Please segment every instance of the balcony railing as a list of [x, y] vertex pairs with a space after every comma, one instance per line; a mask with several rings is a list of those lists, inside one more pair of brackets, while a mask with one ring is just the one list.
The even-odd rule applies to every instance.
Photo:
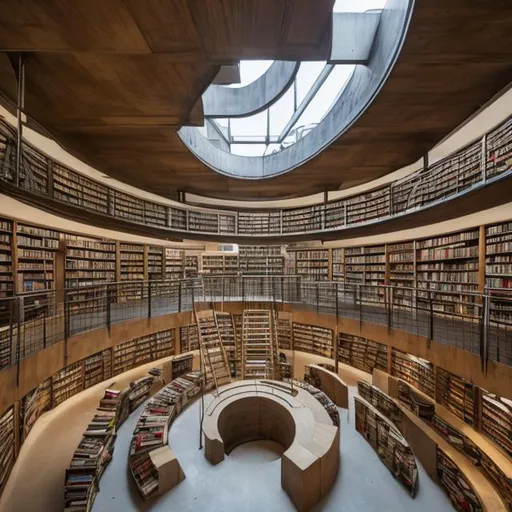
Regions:
[[343, 199], [306, 207], [254, 212], [247, 210], [210, 210], [190, 206], [178, 207], [146, 200], [118, 190], [80, 174], [58, 163], [28, 144], [23, 144], [19, 176], [16, 170], [16, 132], [7, 124], [0, 121], [0, 183], [31, 193], [24, 198], [36, 202], [47, 199], [93, 213], [130, 223], [184, 234], [207, 235], [235, 235], [240, 238], [254, 236], [277, 237], [313, 233], [334, 232], [385, 220], [452, 199], [506, 177], [512, 173], [512, 118], [484, 136], [484, 137], [446, 158], [405, 178], [385, 186]]
[[479, 355], [485, 369], [489, 360], [512, 366], [512, 323], [509, 315], [502, 315], [503, 311], [512, 311], [512, 299], [499, 298], [497, 303], [492, 294], [460, 293], [448, 311], [445, 302], [436, 301], [434, 292], [422, 289], [385, 286], [353, 285], [334, 282], [318, 282], [304, 281], [298, 276], [224, 276], [168, 281], [130, 282], [115, 283], [0, 299], [0, 370], [18, 364], [20, 360], [59, 341], [66, 340], [79, 333], [105, 328], [110, 330], [113, 325], [125, 321], [193, 310], [194, 304], [203, 303], [243, 302], [246, 308], [255, 303], [293, 304], [294, 309], [300, 309], [378, 324], [414, 334]]

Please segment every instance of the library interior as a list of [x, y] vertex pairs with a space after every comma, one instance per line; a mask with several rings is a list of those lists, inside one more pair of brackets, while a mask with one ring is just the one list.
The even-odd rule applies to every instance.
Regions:
[[234, 512], [387, 512], [512, 512], [512, 3], [508, 0], [13, 0], [0, 0], [0, 512]]

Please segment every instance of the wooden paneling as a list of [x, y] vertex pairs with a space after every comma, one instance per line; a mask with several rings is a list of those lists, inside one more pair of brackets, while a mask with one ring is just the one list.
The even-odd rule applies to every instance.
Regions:
[[[330, 16], [333, 0], [191, 0], [105, 1], [97, 0], [61, 1], [9, 0], [9, 7], [0, 11], [0, 49], [14, 51], [19, 49], [32, 50], [27, 59], [27, 110], [77, 156], [111, 176], [151, 192], [174, 198], [178, 190], [219, 197], [275, 198], [301, 195], [353, 186], [369, 181], [417, 160], [512, 80], [512, 10], [508, 1], [452, 0], [416, 0], [409, 32], [395, 68], [372, 105], [347, 132], [321, 154], [290, 173], [257, 183], [225, 177], [204, 166], [177, 138], [176, 129], [187, 120], [197, 99], [222, 64], [243, 58], [323, 60], [327, 56], [330, 43]], [[12, 76], [0, 75], [0, 87], [13, 102]]]

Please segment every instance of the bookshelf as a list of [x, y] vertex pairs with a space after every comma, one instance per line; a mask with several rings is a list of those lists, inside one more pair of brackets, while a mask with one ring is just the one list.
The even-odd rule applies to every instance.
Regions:
[[323, 209], [323, 205], [317, 205], [303, 208], [296, 208], [282, 211], [282, 233], [291, 233], [317, 231], [322, 230]]
[[416, 282], [419, 289], [425, 291], [418, 291], [418, 307], [426, 309], [430, 308], [429, 299], [433, 299], [433, 309], [440, 312], [470, 315], [474, 315], [474, 300], [460, 294], [463, 292], [478, 292], [479, 282], [479, 230], [471, 230], [422, 240], [416, 242]]
[[112, 350], [112, 361], [113, 375], [117, 375], [126, 371], [133, 368], [135, 363], [135, 355], [137, 348], [137, 343], [136, 338], [127, 342], [114, 346]]
[[[55, 253], [59, 246], [59, 232], [18, 223], [17, 224], [16, 234], [17, 256], [16, 275], [17, 279], [16, 294], [27, 294], [32, 292], [45, 291], [51, 291], [55, 289]], [[31, 303], [36, 307], [38, 301], [32, 298]]]
[[246, 275], [284, 275], [284, 258], [281, 253], [281, 246], [239, 245], [239, 268], [242, 273]]
[[408, 490], [413, 499], [416, 495], [418, 484], [418, 471], [414, 455], [407, 442], [395, 425], [369, 403], [362, 398], [354, 397], [355, 407], [355, 428], [369, 443], [376, 452], [383, 463], [390, 471]]
[[152, 384], [154, 379], [152, 376], [144, 376], [130, 383], [130, 387], [128, 396], [129, 404], [129, 409], [130, 413], [134, 411], [144, 402], [149, 398]]
[[113, 241], [81, 237], [73, 237], [67, 236], [65, 242], [65, 284], [66, 288], [76, 288], [111, 282], [116, 280], [116, 265], [115, 242]]
[[178, 280], [182, 278], [184, 274], [184, 251], [179, 250], [175, 249], [165, 248], [165, 279], [170, 280]]
[[334, 281], [345, 282], [345, 250], [342, 248], [336, 248], [332, 250], [332, 278]]
[[52, 404], [51, 399], [51, 379], [47, 379], [36, 388], [23, 397], [20, 404], [20, 438], [22, 442], [26, 439], [34, 424], [43, 413], [51, 409]]
[[343, 333], [338, 333], [338, 356], [341, 363], [349, 365], [368, 373], [372, 373], [375, 368], [383, 371], [387, 371], [387, 354], [388, 348], [386, 345], [364, 338]]
[[402, 380], [398, 380], [397, 385], [397, 399], [408, 409], [417, 416], [426, 421], [431, 422], [435, 412], [435, 401], [429, 397], [414, 388], [408, 383]]
[[55, 407], [61, 403], [84, 389], [84, 368], [83, 361], [79, 361], [61, 370], [52, 376], [52, 407]]
[[93, 211], [105, 214], [109, 214], [108, 203], [109, 190], [106, 186], [82, 176], [65, 168], [57, 163], [53, 161], [53, 196], [57, 199]]
[[295, 250], [295, 273], [304, 279], [310, 281], [319, 281], [328, 280], [329, 276], [329, 249], [316, 249], [314, 250]]
[[286, 350], [292, 350], [293, 346], [292, 341], [291, 315], [285, 312], [278, 312], [277, 328], [277, 332], [278, 342], [279, 349]]
[[246, 212], [240, 211], [238, 214], [238, 234], [245, 234], [255, 235], [259, 234], [263, 235], [270, 234], [281, 234], [281, 211], [257, 212]]
[[240, 368], [241, 356], [241, 348], [238, 341], [232, 316], [230, 313], [222, 312], [215, 312], [219, 332], [227, 357], [232, 377], [236, 376]]
[[460, 471], [458, 467], [448, 455], [438, 446], [437, 449], [437, 473], [439, 480], [449, 497], [456, 510], [461, 512], [469, 510], [473, 512], [483, 512], [483, 508], [474, 490], [464, 474]]
[[399, 407], [395, 401], [385, 393], [377, 387], [371, 384], [369, 384], [363, 381], [358, 381], [357, 385], [358, 393], [363, 399], [374, 407], [397, 426], [401, 426], [401, 412]]
[[512, 318], [512, 303], [510, 299], [512, 296], [512, 221], [486, 227], [485, 232], [486, 255], [485, 268], [486, 279], [485, 284], [486, 288], [490, 290], [493, 297], [491, 304], [490, 315], [493, 320], [500, 321], [511, 322]]
[[[146, 277], [145, 266], [145, 250], [143, 245], [135, 244], [131, 244], [119, 243], [120, 281], [144, 281]], [[122, 287], [119, 296], [119, 301], [141, 300], [143, 292], [142, 287], [135, 283], [131, 286], [127, 287]]]
[[167, 223], [167, 215], [168, 217], [166, 206], [162, 204], [154, 203], [145, 200], [144, 205], [144, 219], [146, 224], [159, 227], [166, 227]]
[[197, 324], [191, 324], [184, 326], [180, 327], [180, 334], [181, 352], [187, 352], [199, 349], [199, 343], [197, 329]]
[[188, 229], [194, 232], [219, 233], [219, 215], [216, 213], [212, 213], [200, 211], [188, 211]]
[[368, 192], [345, 200], [346, 218], [346, 224], [357, 224], [362, 222], [366, 222], [388, 216], [390, 212], [389, 208], [390, 204], [390, 192], [388, 187], [374, 190]]
[[122, 219], [136, 223], [144, 224], [144, 202], [143, 200], [131, 195], [123, 193], [116, 189], [113, 195], [113, 204], [115, 215]]
[[478, 403], [476, 386], [453, 374], [438, 367], [436, 369], [436, 390], [435, 397], [437, 402], [444, 406], [454, 414], [465, 422], [473, 426], [475, 425], [478, 411]]
[[409, 288], [415, 288], [416, 284], [416, 260], [415, 241], [396, 244], [387, 245], [388, 271], [388, 281], [391, 286], [398, 287], [393, 290], [393, 303], [409, 307], [414, 307], [415, 302], [414, 297], [414, 292]]
[[[345, 249], [345, 260], [344, 264], [345, 278], [345, 282], [351, 284], [363, 284], [373, 286], [381, 286], [385, 284], [386, 270], [386, 250], [385, 246], [364, 246], [362, 247], [353, 247]], [[368, 301], [373, 301], [380, 302], [384, 300], [384, 289], [380, 288], [377, 290], [369, 288], [361, 288], [362, 298]]]
[[84, 368], [84, 390], [98, 383], [111, 378], [112, 374], [112, 368], [111, 363], [112, 353], [111, 349], [107, 349], [95, 354], [83, 360]]
[[492, 440], [510, 457], [512, 457], [512, 401], [483, 391], [482, 402], [481, 431]]
[[[9, 220], [0, 218], [0, 318], [2, 319], [1, 323], [4, 323], [3, 319], [4, 315], [7, 319], [9, 312], [8, 302], [1, 299], [13, 296], [14, 288], [13, 255], [12, 256], [13, 244], [12, 234], [13, 232], [13, 223]], [[2, 349], [0, 356], [3, 362], [5, 356]]]
[[300, 323], [294, 322], [292, 323], [293, 335], [293, 344], [294, 350], [298, 350], [315, 354], [329, 358], [333, 358], [334, 351], [333, 346], [333, 331], [329, 329]]
[[172, 380], [192, 372], [193, 360], [193, 354], [184, 354], [186, 355], [181, 355], [172, 359], [171, 364]]
[[178, 209], [177, 208], [169, 207], [169, 227], [179, 230], [186, 231], [187, 229], [187, 211]]
[[151, 281], [158, 281], [163, 280], [165, 276], [164, 263], [164, 251], [167, 251], [162, 246], [147, 246], [147, 279]]
[[15, 445], [15, 428], [14, 407], [10, 407], [0, 416], [0, 492], [2, 491], [9, 476], [15, 461], [16, 454]]
[[400, 351], [396, 349], [392, 349], [391, 374], [407, 382], [432, 398], [435, 398], [435, 370], [433, 364], [426, 360]]
[[191, 278], [197, 278], [199, 271], [199, 257], [196, 255], [189, 255], [185, 254], [185, 260], [184, 277], [188, 279]]
[[207, 252], [201, 254], [201, 269], [203, 274], [208, 275], [224, 275], [229, 274], [233, 275], [238, 273], [239, 265], [239, 258], [237, 253], [229, 253], [217, 251]]
[[8, 324], [4, 327], [0, 327], [0, 369], [6, 368], [10, 366], [12, 358], [11, 349], [11, 338]]
[[175, 351], [176, 337], [176, 329], [170, 329], [168, 330], [160, 331], [153, 335], [154, 336], [153, 347], [153, 355], [152, 360], [155, 360], [174, 355]]

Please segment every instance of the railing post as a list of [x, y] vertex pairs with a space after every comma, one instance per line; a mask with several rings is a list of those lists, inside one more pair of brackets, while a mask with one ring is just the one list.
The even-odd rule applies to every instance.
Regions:
[[242, 302], [245, 303], [245, 280], [243, 275], [242, 278]]
[[389, 216], [391, 217], [393, 214], [393, 184], [390, 184], [389, 189]]
[[428, 342], [428, 348], [430, 348], [431, 341], [433, 340], [434, 322], [434, 314], [433, 303], [432, 292], [429, 292], [429, 321]]
[[359, 298], [359, 316], [360, 330], [362, 330], [363, 324], [363, 319], [362, 300], [362, 291], [360, 283], [359, 285], [358, 283], [357, 287]]
[[225, 291], [225, 279], [223, 275], [221, 278], [221, 311], [224, 311]]
[[178, 312], [181, 312], [182, 310], [182, 280], [180, 279], [178, 283]]
[[[489, 298], [487, 295], [483, 295], [482, 310], [481, 316], [482, 318], [482, 325], [480, 346], [481, 362], [482, 370], [486, 376], [487, 372], [487, 368], [489, 351], [489, 336], [488, 338], [489, 330]], [[499, 363], [499, 351], [496, 357]]]
[[339, 356], [338, 335], [338, 331], [339, 309], [339, 282], [335, 282], [335, 291], [336, 297], [335, 295], [336, 318], [336, 326], [334, 334], [334, 344], [335, 368], [336, 374], [338, 374], [339, 368]]
[[111, 314], [112, 294], [112, 290], [111, 286], [107, 284], [107, 304], [106, 313], [107, 327], [109, 338], [111, 334]]
[[316, 309], [317, 315], [319, 312], [319, 284], [317, 281], [316, 286], [316, 298], [315, 296], [316, 302]]
[[385, 297], [387, 302], [388, 326], [388, 332], [390, 332], [392, 328], [392, 307], [393, 289], [390, 287], [386, 287], [385, 293]]
[[281, 302], [284, 303], [285, 301], [284, 281], [284, 276], [281, 276], [280, 281], [281, 279]]

